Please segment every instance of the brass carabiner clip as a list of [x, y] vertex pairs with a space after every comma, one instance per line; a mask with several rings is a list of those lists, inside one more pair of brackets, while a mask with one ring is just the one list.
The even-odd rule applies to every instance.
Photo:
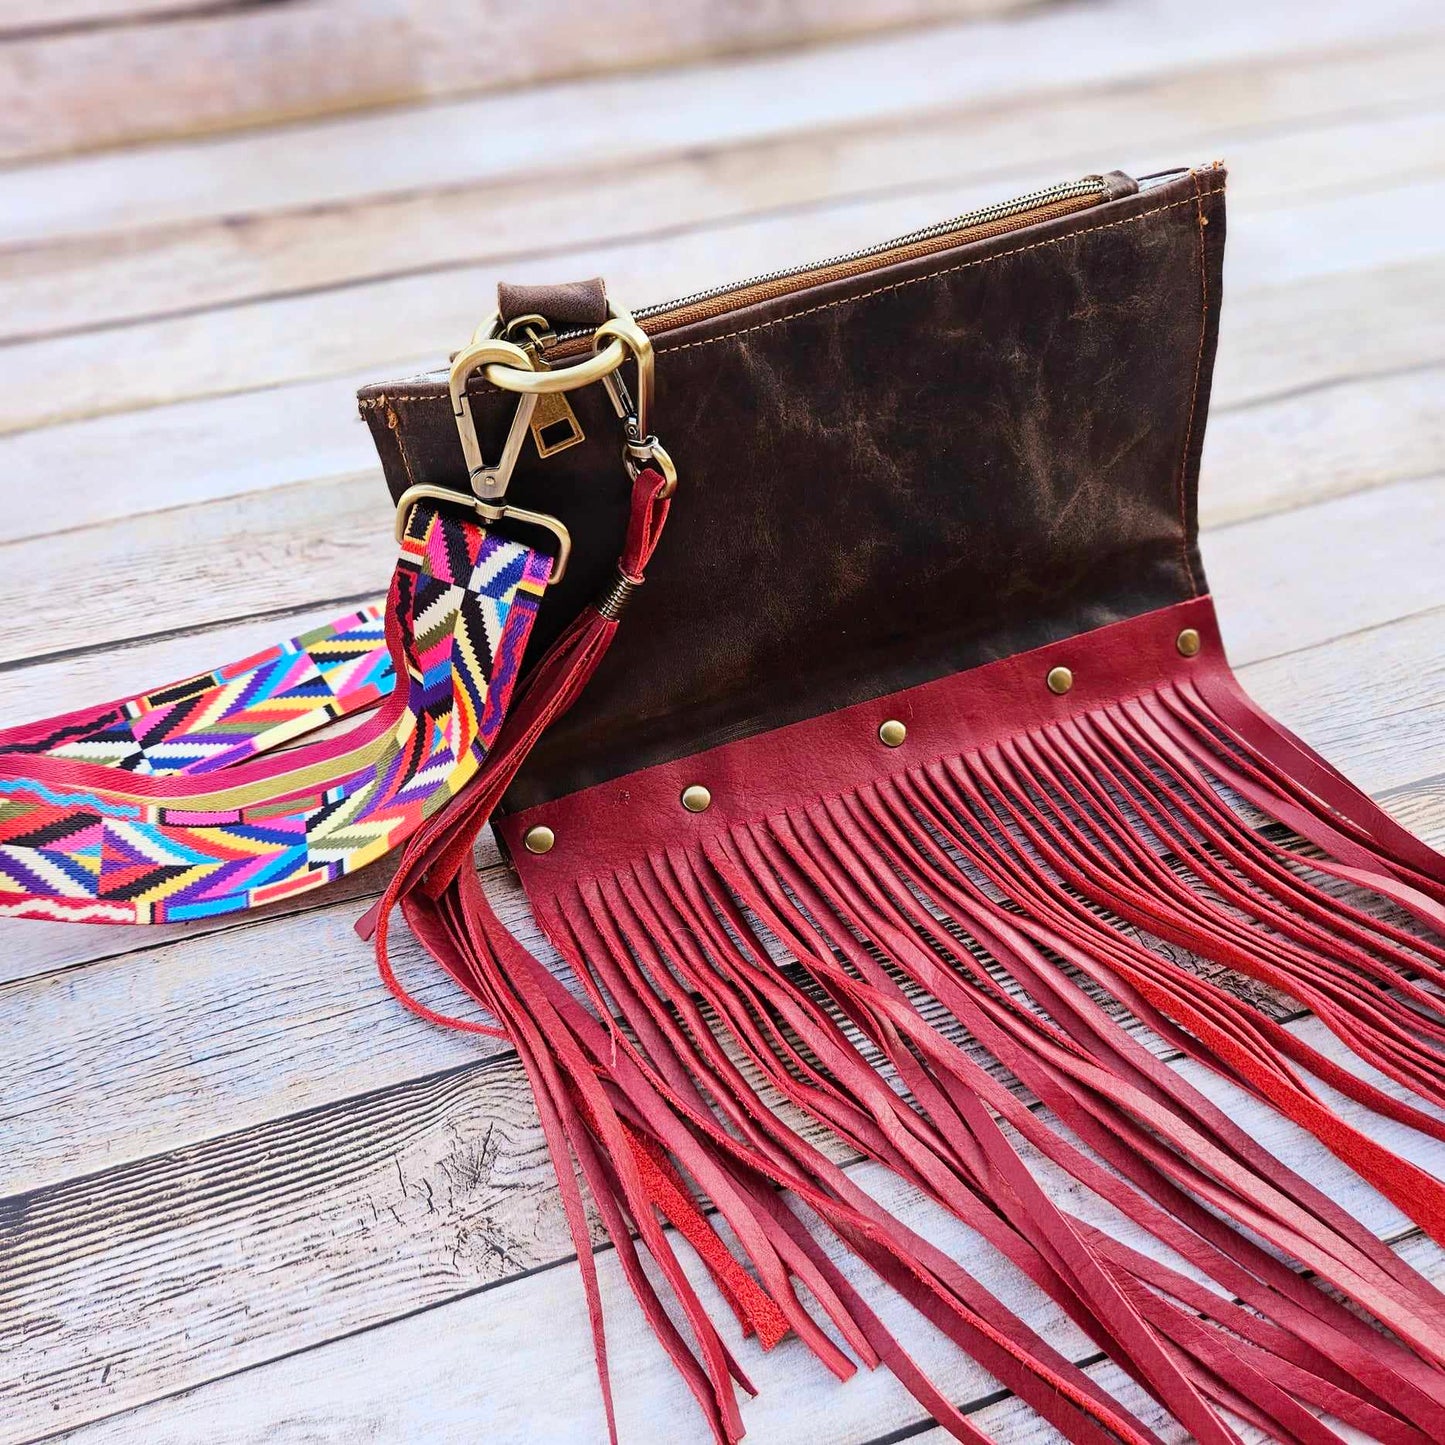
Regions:
[[[653, 351], [650, 339], [627, 310], [613, 305], [611, 316], [594, 332], [592, 352], [586, 359], [547, 370], [521, 369], [503, 362], [490, 362], [484, 367], [487, 380], [500, 389], [518, 393], [524, 399], [542, 394], [575, 390], [599, 381], [604, 385], [626, 433], [622, 459], [630, 477], [635, 478], [643, 466], [655, 466], [665, 478], [664, 497], [675, 491], [677, 475], [671, 458], [648, 426], [652, 406], [654, 370]], [[635, 406], [620, 370], [630, 355], [636, 364], [638, 393]]]
[[[453, 358], [449, 382], [451, 403], [474, 497], [469, 499], [445, 488], [421, 484], [407, 489], [399, 499], [395, 524], [398, 544], [404, 539], [408, 519], [414, 503], [426, 499], [455, 503], [468, 501], [484, 521], [509, 520], [546, 529], [559, 543], [551, 582], [563, 578], [572, 549], [570, 533], [558, 518], [507, 505], [503, 499], [540, 396], [576, 390], [601, 380], [624, 427], [623, 462], [634, 481], [644, 465], [656, 467], [664, 477], [663, 497], [675, 491], [677, 474], [670, 457], [648, 428], [653, 396], [653, 349], [650, 339], [627, 311], [614, 306], [611, 317], [594, 332], [591, 355], [575, 363], [551, 368], [536, 366], [532, 353], [497, 334], [499, 319], [495, 314], [478, 327], [470, 344]], [[518, 402], [500, 460], [490, 467], [483, 459], [467, 387], [470, 376], [480, 368], [491, 385], [518, 395]], [[637, 398], [635, 404], [619, 371], [630, 355], [637, 367]]]
[[451, 404], [473, 492], [480, 500], [497, 501], [505, 495], [513, 469], [528, 431], [536, 401], [536, 394], [520, 394], [501, 458], [494, 466], [488, 466], [483, 459], [467, 387], [471, 375], [479, 369], [503, 362], [534, 375], [532, 359], [524, 349], [509, 341], [487, 337], [473, 342], [453, 357], [449, 380]]
[[623, 453], [624, 465], [634, 482], [642, 466], [655, 466], [666, 481], [660, 497], [670, 497], [677, 487], [677, 472], [671, 458], [649, 427], [654, 386], [654, 355], [651, 340], [628, 312], [615, 307], [613, 316], [595, 331], [593, 341], [594, 357], [605, 340], [613, 347], [620, 342], [634, 358], [637, 376], [637, 397], [634, 405], [619, 367], [609, 371], [603, 380], [617, 416], [623, 423], [625, 434]]
[[470, 499], [450, 489], [422, 484], [409, 487], [398, 500], [394, 530], [399, 545], [403, 542], [411, 510], [418, 501], [432, 500], [456, 504], [469, 503], [483, 521], [506, 520], [542, 528], [556, 539], [557, 549], [551, 582], [560, 582], [566, 572], [572, 548], [570, 532], [558, 518], [509, 505], [503, 501], [537, 401], [536, 394], [520, 395], [500, 459], [495, 465], [487, 465], [482, 454], [466, 384], [475, 371], [498, 362], [533, 371], [532, 357], [520, 346], [500, 338], [481, 335], [454, 357], [449, 376], [450, 400], [473, 494]]

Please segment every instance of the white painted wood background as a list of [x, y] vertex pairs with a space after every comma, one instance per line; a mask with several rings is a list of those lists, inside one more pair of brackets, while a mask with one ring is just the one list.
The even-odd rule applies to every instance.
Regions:
[[[437, 360], [469, 333], [496, 281], [606, 273], [615, 293], [639, 303], [880, 238], [1037, 183], [1116, 166], [1139, 172], [1222, 156], [1232, 167], [1226, 306], [1204, 471], [1204, 552], [1234, 658], [1251, 690], [1424, 836], [1445, 843], [1445, 17], [1436, 0], [1086, 0], [1034, 7], [1009, 0], [478, 4], [414, 0], [6, 0], [0, 27], [0, 725], [144, 686], [236, 656], [382, 590], [389, 570], [390, 512], [351, 394], [357, 383]], [[350, 923], [382, 882], [376, 871], [262, 917], [148, 931], [0, 923], [0, 1442], [597, 1442], [603, 1430], [580, 1289], [526, 1085], [509, 1051], [421, 1025], [390, 1001]], [[737, 1346], [764, 1393], [743, 1412], [757, 1443], [933, 1440], [928, 1420], [884, 1372], [838, 1385], [786, 1344], [769, 1357]], [[630, 1442], [700, 1440], [699, 1419], [602, 1254], [620, 1418]], [[1046, 1441], [1053, 1434], [902, 1307], [879, 1305], [949, 1392], [999, 1441]], [[1427, 1271], [1445, 1276], [1445, 1256], [1309, 1140], [1241, 1100], [1236, 1112]], [[980, 1247], [969, 1259], [1060, 1348], [1094, 1358], [1059, 1313]], [[867, 1165], [853, 1167], [903, 1215], [964, 1251], [968, 1234]], [[1180, 1434], [1105, 1361], [1091, 1368], [1175, 1441]], [[1381, 1124], [1381, 1136], [1441, 1172], [1441, 1146]], [[487, 879], [525, 935], [526, 907], [495, 866]], [[423, 996], [447, 995], [418, 968]]]

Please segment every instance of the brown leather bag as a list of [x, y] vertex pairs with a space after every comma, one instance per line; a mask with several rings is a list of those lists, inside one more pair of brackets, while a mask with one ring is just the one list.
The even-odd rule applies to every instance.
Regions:
[[[1236, 1421], [1287, 1441], [1337, 1439], [1320, 1414], [1391, 1441], [1445, 1439], [1445, 1300], [1359, 1223], [1264, 1148], [1159, 1054], [1174, 1050], [1308, 1130], [1436, 1237], [1445, 1239], [1445, 1187], [1338, 1114], [1320, 1079], [1364, 1109], [1442, 1137], [1445, 1024], [1445, 864], [1243, 696], [1225, 661], [1197, 547], [1197, 481], [1221, 301], [1225, 173], [1209, 167], [1147, 178], [1095, 176], [859, 253], [638, 312], [656, 356], [656, 414], [679, 479], [676, 497], [645, 467], [616, 468], [616, 420], [602, 387], [570, 390], [518, 459], [507, 500], [565, 525], [576, 551], [539, 612], [519, 701], [480, 784], [417, 834], [376, 917], [381, 962], [392, 905], [519, 1050], [553, 1151], [603, 1354], [600, 1303], [577, 1175], [585, 1181], [639, 1301], [721, 1441], [739, 1438], [741, 1369], [708, 1307], [719, 1296], [766, 1348], [791, 1335], [839, 1375], [883, 1361], [958, 1439], [982, 1438], [898, 1345], [867, 1302], [877, 1284], [894, 1290], [1073, 1441], [1155, 1440], [1150, 1429], [982, 1285], [972, 1253], [951, 1257], [891, 1214], [880, 1177], [917, 1191], [1003, 1255], [1200, 1441], [1236, 1441]], [[445, 375], [369, 387], [360, 396], [396, 500], [427, 487], [469, 498], [472, 479]], [[599, 282], [502, 290], [500, 324], [558, 373], [586, 359], [610, 306]], [[563, 982], [501, 927], [470, 866], [473, 836], [505, 789], [501, 834], [569, 981]], [[1393, 1093], [1252, 1007], [1227, 981], [1240, 974], [1298, 999]], [[465, 390], [483, 456], [499, 455], [518, 402], [476, 373]], [[675, 1248], [690, 1243], [713, 1284]], [[634, 462], [660, 458], [632, 435]]]
[[[1214, 168], [1137, 183], [1115, 172], [1062, 202], [1045, 200], [1014, 215], [940, 228], [944, 234], [695, 302], [638, 312], [657, 352], [657, 414], [686, 489], [626, 626], [580, 703], [539, 742], [509, 802], [520, 805], [1203, 593], [1193, 509], [1221, 296], [1224, 171]], [[508, 496], [563, 520], [583, 543], [567, 578], [549, 592], [530, 646], [534, 658], [609, 580], [627, 516], [627, 479], [616, 466], [616, 421], [601, 387], [569, 394], [587, 441], [543, 461], [523, 453]], [[416, 483], [468, 489], [445, 374], [365, 387], [359, 395], [394, 499]], [[470, 388], [486, 455], [498, 453], [516, 401], [475, 375]], [[503, 318], [538, 307], [522, 288], [502, 287]]]

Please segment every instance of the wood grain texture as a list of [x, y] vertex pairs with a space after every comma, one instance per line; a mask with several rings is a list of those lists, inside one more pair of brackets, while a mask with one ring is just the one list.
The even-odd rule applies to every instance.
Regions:
[[[402, 359], [435, 353], [437, 336], [464, 337], [493, 304], [498, 272], [494, 266], [467, 267], [269, 299], [188, 315], [124, 324], [108, 330], [102, 348], [88, 335], [66, 335], [0, 347], [0, 432], [16, 431], [114, 412], [354, 372], [369, 364], [381, 380]], [[526, 259], [508, 267], [507, 279], [528, 282], [568, 275], [606, 274], [617, 295], [657, 299], [684, 294], [722, 278], [739, 278], [876, 242], [966, 209], [999, 192], [975, 186], [929, 189], [732, 222], [680, 234], [661, 249], [654, 240], [637, 240]], [[1240, 243], [1231, 247], [1230, 276], [1244, 289], [1436, 258], [1445, 221], [1445, 181], [1437, 177], [1380, 191], [1368, 208], [1350, 191], [1246, 215]], [[119, 372], [110, 359], [125, 354], [130, 364]], [[1412, 215], [1410, 227], [1397, 224], [1401, 214]]]
[[1215, 596], [1232, 662], [1238, 666], [1440, 607], [1442, 574], [1427, 558], [1445, 556], [1445, 477], [1400, 483], [1216, 529], [1205, 539], [1207, 577]]
[[[522, 8], [331, 0], [15, 0], [0, 18], [0, 157], [25, 158], [151, 136], [129, 148], [0, 167], [0, 496], [0, 725], [176, 677], [290, 634], [380, 590], [391, 567], [382, 484], [351, 397], [358, 382], [415, 370], [472, 327], [498, 275], [535, 280], [597, 269], [638, 302], [891, 234], [1036, 183], [1119, 163], [1138, 172], [1222, 153], [1233, 172], [1227, 295], [1204, 472], [1205, 561], [1246, 687], [1429, 841], [1445, 843], [1445, 497], [1441, 477], [1445, 186], [1444, 29], [1434, 0], [1321, 0], [1302, 29], [1297, 7], [1240, 0], [1089, 0], [972, 25], [951, 23], [991, 0], [658, 6], [639, 49], [636, 6], [602, 0], [560, 45], [546, 30], [559, 0]], [[354, 1441], [597, 1440], [600, 1419], [579, 1288], [527, 1090], [510, 1050], [435, 1032], [395, 1008], [350, 924], [386, 874], [373, 870], [268, 914], [154, 931], [0, 923], [0, 1442]], [[942, 1442], [886, 1374], [835, 1386], [788, 1344], [768, 1359], [740, 1350], [766, 1394], [746, 1411], [753, 1441]], [[609, 1251], [601, 1257], [627, 1439], [693, 1440], [699, 1422], [629, 1303]], [[1050, 1432], [903, 1308], [893, 1316], [909, 1346], [996, 1440], [1038, 1445]], [[858, 1164], [854, 1173], [981, 1271], [1078, 1359], [1093, 1349], [948, 1221]], [[1393, 1239], [1404, 1221], [1306, 1139], [1242, 1101], [1239, 1117]], [[547, 953], [489, 838], [477, 860], [509, 923]], [[1174, 1443], [1183, 1437], [1107, 1360], [1089, 1367]], [[406, 950], [406, 976], [423, 996], [455, 1006], [455, 995]], [[1430, 1275], [1445, 1277], [1445, 1252], [1409, 1234], [1399, 1248]], [[1372, 1131], [1440, 1171], [1439, 1148], [1374, 1125]], [[625, 52], [630, 66], [683, 55], [688, 65], [612, 74]], [[389, 37], [348, 73], [366, 30]], [[309, 121], [198, 136], [303, 112]], [[760, 52], [827, 33], [830, 44]]]
[[[1419, 368], [1440, 362], [1440, 297], [1445, 294], [1445, 256], [1396, 263], [1236, 292], [1231, 288], [1221, 321], [1221, 338], [1211, 401], [1212, 418], [1232, 408], [1309, 390]], [[1201, 502], [1212, 505], [1213, 482], [1225, 479], [1212, 477]]]
[[0, 79], [17, 99], [0, 125], [0, 159], [8, 160], [263, 124], [469, 92], [495, 90], [578, 74], [656, 67], [819, 41], [891, 26], [1017, 10], [1032, 0], [859, 0], [750, 4], [743, 0], [689, 0], [651, 11], [628, 0], [606, 0], [580, 9], [564, 0], [544, 0], [527, 6], [477, 5], [468, 0], [291, 0], [267, 4], [198, 5], [167, 17], [165, 24], [84, 25], [13, 36], [0, 46]]
[[[643, 95], [629, 98], [641, 114], [616, 116], [606, 134], [619, 144], [638, 131], [623, 164], [605, 156], [587, 172], [562, 177], [529, 167], [510, 173], [488, 156], [496, 171], [468, 182], [458, 170], [431, 187], [389, 195], [385, 190], [303, 207], [285, 205], [284, 177], [304, 160], [301, 151], [261, 174], [280, 177], [275, 197], [261, 196], [243, 218], [231, 211], [107, 234], [91, 232], [0, 247], [0, 340], [12, 340], [374, 279], [482, 264], [509, 265], [522, 256], [616, 242], [649, 230], [649, 215], [665, 214], [673, 231], [780, 209], [797, 210], [881, 192], [893, 196], [918, 188], [988, 186], [990, 197], [1098, 167], [1101, 156], [1117, 157], [1141, 173], [1221, 150], [1230, 158], [1236, 202], [1283, 202], [1346, 190], [1377, 190], [1439, 171], [1442, 117], [1432, 109], [1442, 52], [1428, 41], [1364, 58], [1353, 52], [1303, 63], [1291, 53], [1260, 62], [1242, 77], [1230, 64], [1115, 88], [1100, 87], [978, 112], [962, 90], [925, 109], [913, 91], [885, 91], [897, 110], [841, 127], [825, 125], [837, 102], [819, 74], [826, 61], [812, 52], [795, 62], [802, 95], [761, 139], [752, 127], [738, 134], [735, 112], [691, 97], [687, 107], [697, 112], [691, 144], [681, 147], [674, 129], [647, 126]], [[23, 220], [34, 176], [0, 173], [0, 198]], [[49, 168], [54, 190], [70, 195], [85, 163], [66, 162]], [[367, 144], [373, 121], [352, 121], [357, 147]], [[442, 119], [436, 117], [434, 143], [452, 150]], [[919, 38], [919, 64], [929, 63], [926, 38]]]
[[[322, 598], [337, 613], [386, 588], [396, 553], [385, 508], [378, 523], [379, 478], [370, 474], [296, 485], [187, 508], [183, 514], [155, 514], [13, 544], [3, 559], [12, 596], [31, 598], [26, 608], [0, 621], [0, 662], [33, 655], [37, 645], [50, 652], [106, 645], [134, 636], [150, 622], [157, 632], [169, 633], [207, 623], [318, 606]], [[94, 605], [78, 612], [72, 591], [42, 587], [25, 592], [26, 583], [41, 577], [84, 576]], [[105, 618], [107, 592], [117, 602], [116, 616]]]
[[[88, 1171], [107, 1168], [157, 1152], [486, 1057], [501, 1047], [431, 1027], [400, 1008], [380, 984], [370, 950], [352, 931], [359, 907], [344, 899], [271, 923], [172, 942], [7, 986], [0, 1028], [6, 1051], [0, 1093], [8, 1146], [0, 1163], [0, 1195], [19, 1193], [63, 1180], [85, 1159]], [[468, 1012], [468, 1003], [449, 982], [421, 963], [420, 951], [407, 942], [397, 951], [418, 996], [444, 1009]], [[494, 872], [488, 880], [514, 929], [551, 958], [511, 877]]]
[[[28, 967], [58, 969], [22, 980], [24, 962], [0, 997], [0, 1105], [14, 1147], [0, 1159], [0, 1196], [60, 1183], [80, 1158], [113, 1166], [217, 1136], [295, 1109], [313, 1108], [475, 1059], [473, 1041], [436, 1031], [400, 1011], [378, 983], [369, 951], [350, 930], [358, 902], [323, 895], [314, 906], [271, 924], [187, 933], [161, 944], [134, 930], [75, 930], [58, 934]], [[1315, 741], [1333, 725], [1329, 757], [1368, 785], [1395, 789], [1435, 772], [1444, 709], [1440, 645], [1445, 609], [1383, 631], [1366, 642], [1360, 635], [1243, 671], [1247, 686]], [[480, 862], [505, 918], [550, 958], [510, 874], [500, 868], [490, 840]], [[26, 923], [0, 919], [1, 953], [21, 960]], [[425, 998], [455, 1000], [451, 987], [421, 967], [415, 985]], [[1445, 839], [1445, 819], [1418, 815], [1413, 820], [1430, 837]], [[78, 949], [86, 967], [65, 967], [65, 948]], [[127, 950], [103, 961], [89, 952], [99, 945]]]
[[[266, 1369], [267, 1390], [257, 1393], [244, 1373], [122, 1416], [118, 1436], [103, 1422], [70, 1437], [88, 1444], [137, 1432], [154, 1442], [197, 1440], [214, 1420], [225, 1419], [228, 1440], [389, 1441], [460, 1436], [462, 1429], [496, 1440], [527, 1439], [537, 1427], [536, 1381], [548, 1380], [547, 1439], [582, 1442], [603, 1438], [596, 1380], [584, 1361], [586, 1330], [580, 1287], [571, 1269], [533, 1269], [523, 1279], [467, 1289], [446, 1305], [278, 1361]], [[865, 1440], [920, 1420], [918, 1408], [886, 1371], [861, 1375], [842, 1388], [790, 1339], [766, 1355], [724, 1323], [723, 1331], [761, 1391], [742, 1407], [751, 1439]], [[874, 1164], [853, 1166], [853, 1178], [896, 1214], [966, 1264], [1006, 1304], [1024, 1311], [1046, 1339], [1078, 1360], [1094, 1353], [1091, 1344], [1041, 1293], [968, 1230]], [[631, 1301], [610, 1250], [598, 1259], [609, 1328], [609, 1347], [624, 1439], [648, 1440], [659, 1418], [687, 1431], [691, 1401]], [[1327, 1190], [1385, 1238], [1405, 1232], [1408, 1221], [1308, 1137], [1186, 1059], [1174, 1067], [1232, 1113], [1265, 1147], [1284, 1152], [1301, 1175]], [[968, 1402], [997, 1388], [991, 1378], [879, 1287], [868, 1271], [834, 1250], [841, 1267], [891, 1326], [904, 1329], [919, 1361], [953, 1399]], [[1161, 1259], [1169, 1253], [1015, 1139], [1015, 1145], [1063, 1207]], [[398, 1172], [374, 1185], [378, 1217], [394, 1206], [425, 1214], [427, 1190], [412, 1177], [416, 1196], [407, 1201], [406, 1167], [398, 1156]], [[1445, 1146], [1380, 1121], [1371, 1129], [1433, 1170], [1445, 1172]], [[1309, 1018], [1292, 1027], [1317, 1046], [1343, 1059], [1317, 1021]], [[689, 1273], [714, 1311], [723, 1307], [689, 1254]], [[412, 1293], [426, 1296], [431, 1276], [423, 1262]], [[514, 1197], [523, 1222], [535, 1218], [535, 1202]], [[443, 1169], [429, 1196], [447, 1206]], [[448, 1239], [450, 1220], [433, 1220], [433, 1232]], [[527, 1320], [548, 1319], [547, 1331], [528, 1329]], [[527, 1340], [525, 1367], [519, 1369], [518, 1340]], [[522, 1150], [535, 1157], [535, 1137]]]

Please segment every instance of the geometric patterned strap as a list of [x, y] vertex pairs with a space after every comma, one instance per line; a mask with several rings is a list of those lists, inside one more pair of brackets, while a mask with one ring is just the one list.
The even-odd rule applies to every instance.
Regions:
[[381, 701], [394, 687], [393, 664], [386, 646], [382, 607], [368, 606], [230, 665], [136, 696], [0, 733], [0, 753], [39, 753], [145, 774], [206, 773], [291, 742], [328, 723]]
[[[388, 596], [384, 629], [368, 609], [234, 665], [139, 697], [0, 733], [0, 914], [102, 922], [161, 922], [229, 913], [308, 890], [363, 867], [397, 846], [472, 777], [500, 729], [553, 558], [494, 534], [467, 513], [424, 503], [412, 508]], [[385, 698], [383, 705], [344, 738], [265, 754], [314, 727]]]

